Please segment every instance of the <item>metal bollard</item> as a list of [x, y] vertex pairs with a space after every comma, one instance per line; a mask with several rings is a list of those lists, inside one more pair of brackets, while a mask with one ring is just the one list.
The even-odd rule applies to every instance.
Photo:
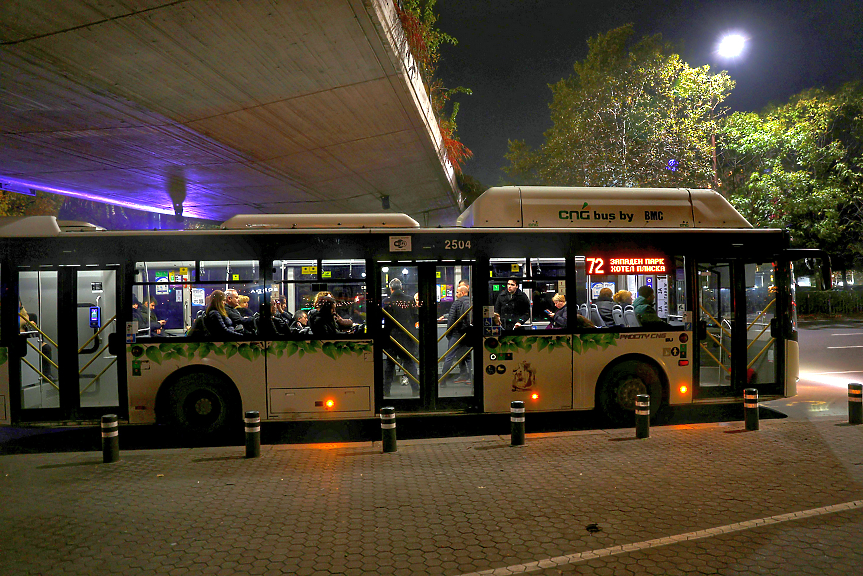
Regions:
[[383, 453], [392, 453], [397, 451], [396, 424], [394, 407], [382, 407], [380, 412], [381, 426]]
[[863, 384], [857, 383], [848, 383], [848, 402], [849, 424], [863, 424]]
[[118, 431], [119, 427], [118, 416], [114, 414], [102, 415], [101, 422], [102, 448], [103, 454], [103, 463], [112, 463], [119, 460], [119, 442]]
[[640, 439], [649, 438], [650, 432], [649, 433], [650, 405], [650, 396], [646, 394], [640, 394], [636, 396], [635, 408], [636, 430], [636, 438]]
[[256, 458], [260, 456], [260, 417], [258, 411], [247, 411], [244, 416], [245, 436], [246, 458]]
[[520, 446], [525, 444], [525, 416], [524, 401], [511, 401], [511, 446]]
[[748, 431], [754, 431], [759, 430], [758, 394], [757, 388], [748, 388], [744, 390], [744, 407], [745, 429]]

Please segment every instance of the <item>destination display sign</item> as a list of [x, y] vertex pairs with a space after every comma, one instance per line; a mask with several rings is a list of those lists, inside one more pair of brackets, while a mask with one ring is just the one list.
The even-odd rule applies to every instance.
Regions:
[[629, 257], [587, 256], [585, 259], [588, 275], [642, 274], [649, 275], [662, 275], [668, 273], [667, 257]]

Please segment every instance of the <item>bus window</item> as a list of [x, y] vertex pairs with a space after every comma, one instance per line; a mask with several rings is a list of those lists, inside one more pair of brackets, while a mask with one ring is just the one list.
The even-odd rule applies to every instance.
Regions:
[[565, 277], [566, 273], [565, 259], [530, 259], [532, 287], [531, 292], [532, 315], [531, 320], [533, 324], [540, 328], [549, 325], [551, 317], [557, 308], [553, 300], [556, 293], [564, 297], [565, 303], [566, 289]]
[[198, 281], [203, 282], [242, 282], [257, 281], [260, 275], [258, 261], [249, 260], [247, 261], [201, 261], [198, 273]]
[[510, 330], [531, 326], [531, 303], [532, 289], [527, 283], [527, 277], [526, 259], [522, 258], [490, 258], [491, 274], [488, 285], [486, 305], [493, 305], [501, 323], [503, 330]]

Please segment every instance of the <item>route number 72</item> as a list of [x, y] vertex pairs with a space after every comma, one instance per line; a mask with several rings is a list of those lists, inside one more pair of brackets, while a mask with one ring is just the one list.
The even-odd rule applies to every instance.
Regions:
[[586, 257], [585, 259], [589, 266], [588, 270], [588, 274], [595, 275], [601, 275], [605, 274], [604, 267], [604, 262], [603, 258]]

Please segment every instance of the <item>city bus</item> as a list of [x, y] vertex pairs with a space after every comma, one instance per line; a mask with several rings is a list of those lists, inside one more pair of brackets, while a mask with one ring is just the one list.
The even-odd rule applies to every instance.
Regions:
[[[505, 413], [517, 399], [531, 412], [599, 410], [614, 423], [631, 422], [636, 394], [649, 394], [652, 416], [662, 407], [733, 401], [753, 387], [766, 399], [794, 395], [799, 370], [793, 261], [825, 262], [819, 277], [829, 281], [828, 259], [816, 251], [792, 250], [785, 230], [755, 229], [719, 194], [710, 190], [678, 189], [498, 187], [487, 190], [448, 228], [424, 229], [402, 214], [238, 215], [213, 230], [155, 231], [112, 231], [44, 216], [2, 219], [0, 226], [2, 296], [0, 318], [0, 424], [91, 422], [110, 412], [131, 424], [161, 423], [204, 436], [238, 424], [244, 411], [256, 410], [264, 422], [373, 418], [383, 405], [411, 414]], [[207, 331], [205, 319], [212, 313], [214, 291], [241, 296], [244, 334], [223, 336]], [[322, 333], [294, 321], [303, 311], [318, 319], [339, 317], [337, 329]], [[608, 319], [608, 293], [617, 296]]]

